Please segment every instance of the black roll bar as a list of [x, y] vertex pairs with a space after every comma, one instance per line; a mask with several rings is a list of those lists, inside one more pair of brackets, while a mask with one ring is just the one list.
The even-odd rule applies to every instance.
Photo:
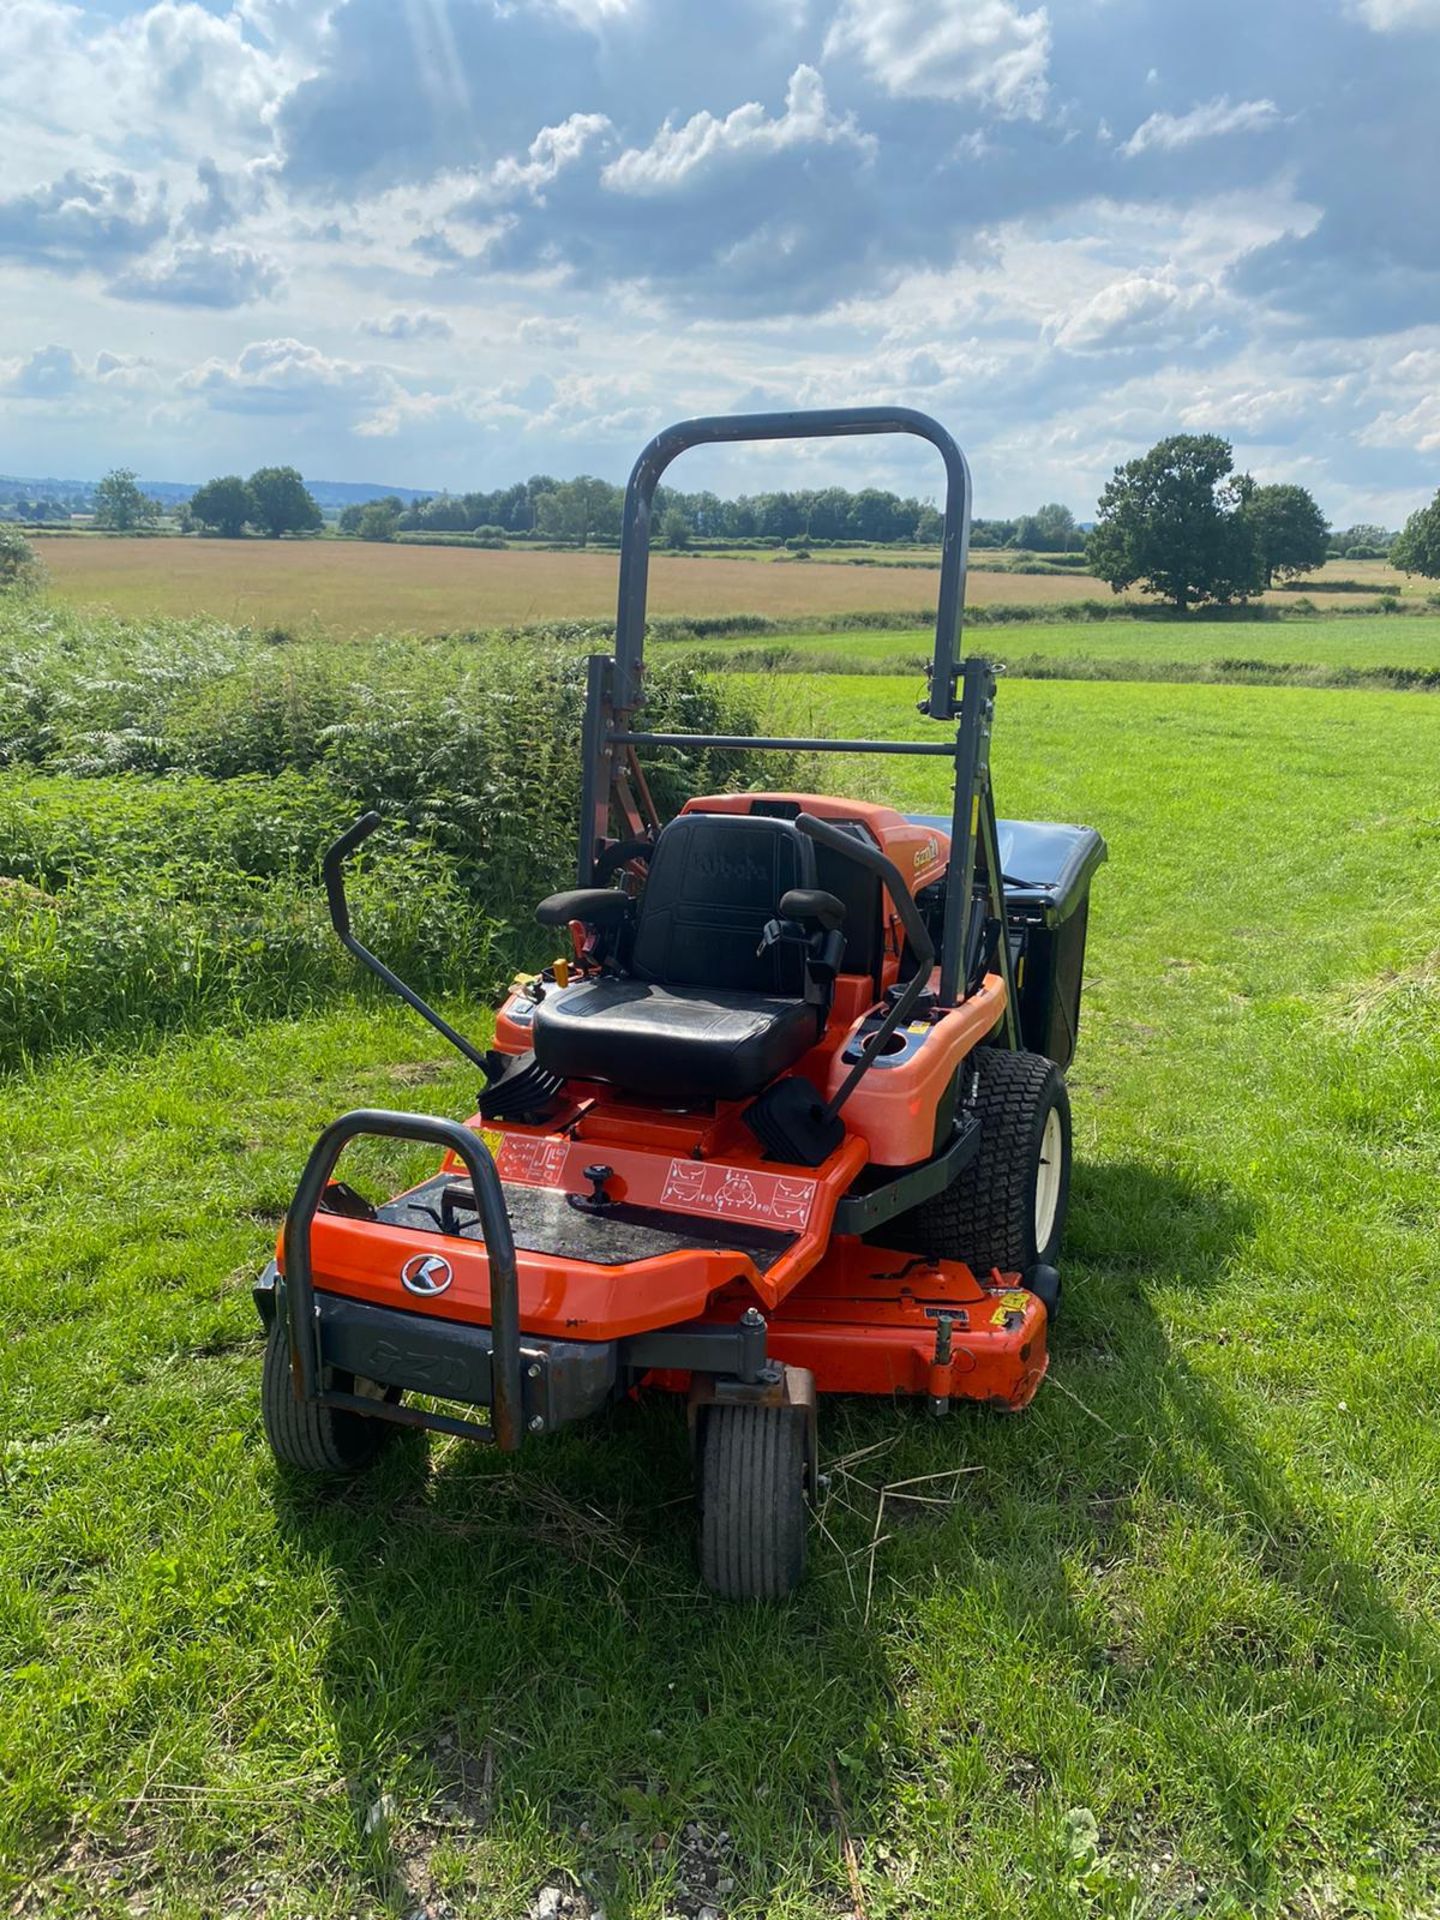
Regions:
[[[436, 1144], [457, 1155], [470, 1175], [489, 1270], [492, 1398], [490, 1428], [458, 1422], [444, 1429], [491, 1440], [504, 1451], [515, 1451], [523, 1436], [518, 1277], [514, 1240], [500, 1180], [492, 1155], [482, 1139], [461, 1123], [442, 1118], [387, 1110], [363, 1109], [345, 1114], [326, 1127], [310, 1153], [285, 1220], [282, 1251], [287, 1328], [299, 1394], [317, 1404], [403, 1422], [409, 1409], [322, 1388], [321, 1330], [315, 1301], [310, 1243], [311, 1227], [341, 1151], [357, 1136], [376, 1136]], [[435, 1426], [435, 1419], [423, 1415], [409, 1423]]]
[[704, 444], [907, 433], [926, 440], [940, 452], [947, 475], [935, 640], [928, 710], [932, 717], [946, 721], [956, 715], [955, 682], [963, 613], [970, 524], [971, 480], [964, 454], [949, 433], [932, 418], [913, 409], [874, 406], [695, 418], [671, 425], [653, 438], [639, 456], [629, 477], [624, 504], [617, 615], [615, 709], [627, 712], [639, 698], [647, 602], [651, 512], [656, 489], [668, 466], [683, 452]]

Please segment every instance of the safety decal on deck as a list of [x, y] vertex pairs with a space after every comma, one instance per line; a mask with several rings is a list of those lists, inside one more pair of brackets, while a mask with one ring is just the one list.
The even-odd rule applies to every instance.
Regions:
[[568, 1143], [563, 1140], [507, 1135], [498, 1160], [498, 1170], [503, 1178], [519, 1183], [547, 1187], [562, 1186]]
[[746, 1219], [800, 1231], [807, 1225], [817, 1183], [734, 1166], [673, 1159], [660, 1198], [660, 1205], [714, 1217]]

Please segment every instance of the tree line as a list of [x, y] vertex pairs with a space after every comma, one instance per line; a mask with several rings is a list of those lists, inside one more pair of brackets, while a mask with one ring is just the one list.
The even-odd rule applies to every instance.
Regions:
[[[241, 537], [248, 529], [269, 537], [319, 531], [324, 525], [323, 513], [294, 467], [262, 467], [245, 479], [237, 475], [220, 476], [199, 488], [178, 508], [179, 525], [184, 532], [202, 529], [228, 537]], [[162, 503], [143, 492], [133, 469], [111, 469], [95, 487], [92, 503], [93, 524], [112, 532], [137, 533], [154, 530], [168, 510]]]
[[[972, 547], [1075, 554], [1117, 593], [1138, 585], [1181, 609], [1235, 602], [1318, 568], [1330, 557], [1387, 557], [1402, 570], [1440, 579], [1440, 493], [1397, 534], [1372, 523], [1333, 532], [1310, 491], [1295, 483], [1261, 484], [1234, 469], [1233, 447], [1217, 434], [1178, 434], [1162, 439], [1146, 454], [1115, 469], [1087, 532], [1059, 502], [1011, 520], [978, 520], [972, 526]], [[932, 504], [870, 488], [854, 492], [831, 487], [723, 499], [712, 493], [657, 489], [651, 537], [675, 549], [693, 542], [934, 544], [942, 533], [941, 515]], [[403, 533], [462, 534], [499, 547], [514, 536], [537, 536], [565, 544], [612, 543], [620, 537], [623, 489], [590, 475], [564, 482], [542, 474], [491, 492], [437, 495], [408, 504], [393, 495], [341, 512], [340, 532], [382, 542]], [[296, 468], [285, 466], [214, 478], [198, 489], [180, 509], [181, 526], [236, 538], [250, 531], [273, 537], [319, 531], [325, 517]], [[158, 523], [164, 508], [143, 493], [132, 470], [115, 468], [94, 489], [95, 523], [119, 532], [144, 531]]]
[[[872, 488], [853, 493], [839, 488], [774, 492], [725, 500], [711, 492], [686, 493], [666, 487], [657, 488], [652, 517], [655, 539], [676, 548], [693, 542], [791, 541], [934, 544], [941, 536], [941, 516], [932, 504]], [[492, 492], [444, 493], [408, 506], [395, 497], [344, 510], [340, 517], [341, 531], [383, 539], [386, 519], [394, 532], [463, 533], [500, 536], [535, 535], [578, 546], [619, 540], [625, 490], [590, 474], [563, 481], [541, 473]]]

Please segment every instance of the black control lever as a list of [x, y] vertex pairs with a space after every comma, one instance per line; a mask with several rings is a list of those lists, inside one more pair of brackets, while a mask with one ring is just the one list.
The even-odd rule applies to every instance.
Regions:
[[880, 851], [834, 824], [803, 812], [796, 817], [795, 827], [809, 838], [880, 877], [899, 914], [916, 961], [916, 969], [873, 1034], [862, 1045], [862, 1057], [823, 1109], [824, 1118], [833, 1120], [883, 1049], [887, 1040], [910, 1015], [928, 989], [935, 956], [930, 934], [901, 873]]
[[341, 943], [385, 985], [438, 1031], [452, 1046], [490, 1078], [484, 1055], [453, 1029], [421, 996], [367, 949], [352, 934], [343, 870], [346, 859], [382, 824], [382, 815], [372, 810], [361, 817], [334, 842], [323, 857], [322, 870], [332, 924]]

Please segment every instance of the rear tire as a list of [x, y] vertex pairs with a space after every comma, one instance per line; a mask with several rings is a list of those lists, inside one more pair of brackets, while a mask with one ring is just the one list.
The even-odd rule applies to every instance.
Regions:
[[986, 1046], [979, 1048], [962, 1069], [962, 1094], [972, 1073], [979, 1077], [974, 1109], [982, 1127], [979, 1152], [948, 1188], [902, 1217], [884, 1237], [895, 1247], [964, 1262], [983, 1280], [993, 1269], [1025, 1276], [1037, 1265], [1055, 1265], [1068, 1208], [1071, 1156], [1071, 1115], [1064, 1077], [1053, 1061], [1035, 1053], [1006, 1051]]
[[[299, 1399], [295, 1394], [287, 1329], [278, 1315], [269, 1331], [265, 1348], [261, 1393], [262, 1417], [266, 1436], [276, 1461], [284, 1466], [313, 1474], [354, 1475], [368, 1468], [394, 1430], [388, 1423], [340, 1409], [328, 1409]], [[331, 1384], [343, 1390], [354, 1390], [349, 1375], [334, 1377]]]
[[700, 1568], [705, 1585], [725, 1599], [782, 1599], [794, 1590], [804, 1574], [808, 1529], [805, 1412], [789, 1406], [711, 1406], [703, 1412], [699, 1446]]

